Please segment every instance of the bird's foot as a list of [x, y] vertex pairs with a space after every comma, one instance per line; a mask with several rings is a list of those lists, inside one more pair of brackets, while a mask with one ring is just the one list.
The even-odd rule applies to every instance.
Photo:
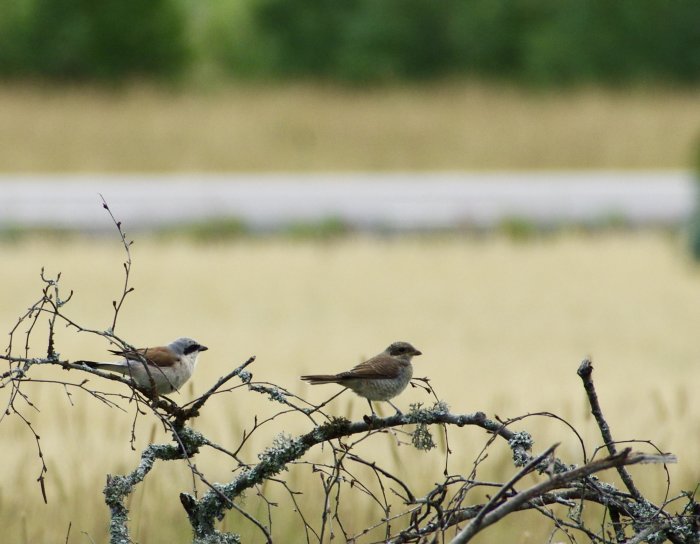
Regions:
[[377, 422], [380, 418], [375, 414], [377, 413], [372, 412], [370, 415], [363, 415], [363, 421], [368, 425], [372, 425], [376, 420]]

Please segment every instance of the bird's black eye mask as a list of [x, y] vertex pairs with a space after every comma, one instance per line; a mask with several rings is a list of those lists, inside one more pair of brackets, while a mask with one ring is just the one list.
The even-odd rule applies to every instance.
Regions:
[[200, 345], [195, 343], [188, 346], [184, 349], [184, 355], [188, 355], [199, 350], [201, 346]]

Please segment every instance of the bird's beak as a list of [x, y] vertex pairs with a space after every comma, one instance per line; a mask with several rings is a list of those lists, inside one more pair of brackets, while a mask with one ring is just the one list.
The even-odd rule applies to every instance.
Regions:
[[199, 349], [200, 353], [202, 351], [207, 351], [209, 348], [205, 346], [201, 345], [200, 345]]
[[418, 350], [415, 350], [414, 355], [415, 356], [423, 355], [422, 354], [422, 352]]

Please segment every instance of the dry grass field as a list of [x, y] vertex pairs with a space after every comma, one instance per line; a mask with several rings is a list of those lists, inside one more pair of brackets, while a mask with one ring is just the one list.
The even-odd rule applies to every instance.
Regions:
[[[592, 445], [601, 443], [575, 372], [582, 357], [593, 356], [598, 391], [616, 439], [652, 439], [662, 450], [677, 453], [680, 463], [670, 468], [674, 490], [693, 488], [700, 480], [700, 398], [697, 394], [700, 353], [700, 277], [675, 237], [652, 232], [597, 235], [567, 233], [519, 244], [502, 237], [345, 238], [331, 243], [295, 241], [282, 238], [244, 239], [227, 244], [195, 245], [184, 240], [137, 239], [133, 247], [135, 291], [127, 301], [117, 332], [136, 345], [164, 342], [184, 333], [209, 346], [191, 383], [176, 399], [184, 401], [204, 391], [214, 380], [255, 353], [258, 358], [252, 369], [256, 379], [273, 381], [318, 402], [332, 393], [332, 388], [310, 388], [297, 379], [304, 372], [344, 369], [398, 339], [410, 340], [425, 353], [416, 361], [416, 375], [428, 377], [454, 412], [482, 411], [506, 417], [546, 410], [570, 419]], [[36, 480], [40, 467], [32, 437], [15, 417], [0, 422], [0, 522], [5, 543], [63, 542], [70, 522], [70, 543], [104, 542], [108, 515], [100, 494], [107, 473], [130, 471], [138, 459], [128, 444], [132, 415], [108, 409], [82, 393], [73, 393], [72, 405], [62, 387], [36, 383], [27, 389], [40, 412], [24, 407], [41, 437], [48, 469], [48, 505], [43, 504]], [[112, 301], [121, 289], [123, 255], [117, 240], [110, 238], [0, 245], [0, 328], [6, 332], [39, 294], [41, 266], [51, 275], [61, 270], [64, 289], [76, 291], [66, 311], [76, 320], [103, 329], [109, 325]], [[131, 499], [133, 537], [142, 544], [188, 543], [189, 531], [177, 492], [193, 488], [184, 463], [159, 464]], [[195, 426], [222, 444], [233, 445], [253, 416], [276, 407], [243, 390], [214, 400]], [[384, 434], [367, 453], [412, 481], [420, 493], [440, 479], [442, 452], [419, 453]], [[539, 452], [557, 440], [564, 440], [559, 453], [573, 463], [581, 461], [570, 432], [548, 420], [531, 418], [520, 425], [533, 432]], [[545, 542], [550, 528], [541, 518], [518, 518], [508, 526], [487, 530], [479, 542], [493, 542], [500, 533], [513, 543]], [[451, 430], [452, 471], [467, 470], [487, 437], [482, 431], [468, 428]], [[63, 357], [101, 360], [107, 347], [100, 339], [62, 329], [57, 343]], [[309, 430], [306, 422], [290, 418], [271, 425], [244, 454], [251, 462], [281, 429], [291, 433]], [[230, 480], [232, 466], [224, 457], [205, 454], [196, 461], [213, 482]], [[655, 500], [662, 499], [664, 475], [658, 467], [635, 470], [641, 488]], [[359, 419], [367, 405], [344, 394], [328, 410]], [[137, 447], [168, 436], [147, 418], [140, 418]], [[286, 542], [301, 541], [302, 535], [289, 514], [272, 530]], [[357, 531], [371, 518], [358, 496], [347, 505], [355, 509]], [[306, 469], [298, 467], [283, 475], [299, 490], [312, 485], [300, 476]], [[505, 446], [501, 459], [495, 449], [486, 474], [507, 470]], [[397, 400], [400, 406], [430, 399], [418, 390], [409, 390]], [[223, 526], [254, 536], [250, 525], [229, 515]], [[82, 379], [56, 369], [35, 376]], [[45, 347], [39, 337], [30, 347], [39, 355]], [[313, 497], [301, 497], [313, 518]], [[245, 505], [262, 508], [252, 492]], [[259, 534], [245, 541], [260, 542]]]
[[314, 85], [225, 87], [214, 90], [161, 90], [136, 86], [113, 90], [83, 88], [43, 89], [37, 87], [4, 85], [0, 90], [0, 172], [61, 171], [65, 172], [198, 171], [428, 170], [495, 169], [618, 169], [687, 168], [700, 134], [700, 95], [698, 90], [574, 90], [559, 93], [531, 91], [455, 82], [408, 88], [352, 89]]

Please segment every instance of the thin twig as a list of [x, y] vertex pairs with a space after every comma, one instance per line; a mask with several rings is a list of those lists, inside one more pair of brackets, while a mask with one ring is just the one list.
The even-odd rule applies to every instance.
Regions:
[[127, 241], [125, 232], [123, 231], [121, 222], [116, 219], [102, 194], [100, 196], [103, 208], [108, 212], [119, 233], [126, 255], [126, 260], [123, 264], [125, 275], [122, 292], [119, 299], [112, 302], [114, 313], [112, 323], [109, 332], [113, 334], [116, 328], [116, 324], [120, 310], [128, 294], [134, 291], [134, 288], [129, 286], [129, 281], [132, 263], [130, 248], [134, 241]]
[[188, 407], [185, 406], [176, 419], [176, 426], [180, 426], [189, 419], [198, 415], [199, 411], [211, 396], [222, 386], [231, 379], [241, 374], [244, 369], [255, 361], [255, 356], [252, 356], [241, 365], [222, 377], [206, 392], [190, 404], [192, 405]]

